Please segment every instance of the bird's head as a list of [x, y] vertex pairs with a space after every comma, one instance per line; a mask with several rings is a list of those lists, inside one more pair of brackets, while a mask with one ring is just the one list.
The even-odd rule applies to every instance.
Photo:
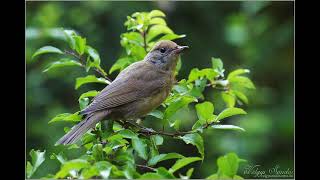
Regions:
[[145, 58], [145, 60], [151, 63], [164, 70], [168, 71], [172, 71], [175, 69], [178, 59], [179, 55], [186, 49], [189, 47], [187, 46], [180, 46], [175, 43], [175, 42], [167, 40], [164, 40], [157, 42]]

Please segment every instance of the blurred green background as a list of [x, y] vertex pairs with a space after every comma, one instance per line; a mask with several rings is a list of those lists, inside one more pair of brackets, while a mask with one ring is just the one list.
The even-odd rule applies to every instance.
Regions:
[[[41, 73], [48, 63], [55, 59], [55, 55], [42, 55], [35, 63], [31, 58], [32, 54], [39, 48], [46, 45], [56, 46], [62, 49], [67, 47], [58, 31], [59, 27], [74, 29], [87, 39], [87, 43], [97, 49], [102, 59], [102, 66], [107, 72], [123, 51], [120, 45], [120, 34], [126, 31], [123, 24], [127, 16], [137, 11], [150, 11], [154, 9], [159, 9], [166, 13], [168, 26], [178, 34], [187, 34], [185, 38], [176, 41], [180, 44], [187, 45], [192, 48], [182, 56], [183, 64], [177, 79], [185, 78], [193, 67], [204, 68], [210, 66], [211, 57], [219, 57], [223, 60], [225, 68], [228, 72], [240, 67], [251, 69], [250, 77], [258, 88], [249, 97], [250, 104], [243, 108], [247, 111], [248, 115], [230, 119], [230, 124], [236, 124], [246, 129], [245, 133], [229, 131], [209, 130], [204, 132], [205, 152], [205, 159], [203, 163], [198, 163], [192, 178], [203, 178], [217, 171], [216, 162], [217, 157], [228, 152], [235, 152], [242, 158], [248, 160], [248, 164], [260, 164], [263, 170], [279, 165], [281, 169], [293, 169], [294, 153], [294, 2], [169, 2], [165, 1], [157, 2], [114, 2], [85, 1], [81, 2], [26, 2], [26, 62], [27, 66], [26, 89], [27, 106], [26, 155], [32, 148], [46, 151], [47, 161], [39, 168], [34, 177], [42, 177], [49, 173], [54, 173], [59, 169], [59, 163], [55, 160], [50, 160], [49, 155], [59, 149], [53, 145], [64, 133], [63, 128], [71, 124], [56, 123], [48, 126], [48, 121], [57, 114], [68, 112], [75, 112], [79, 109], [77, 100], [80, 94], [92, 89], [102, 89], [104, 85], [94, 84], [83, 86], [78, 91], [74, 90], [74, 82], [76, 77], [85, 75], [82, 69], [74, 68], [67, 68], [45, 73]], [[187, 156], [197, 156], [196, 148], [175, 140], [165, 139], [165, 145], [160, 147], [160, 152], [170, 152], [175, 151]], [[196, 118], [193, 112], [184, 112], [180, 115], [183, 122], [182, 128], [186, 129], [191, 127]], [[207, 97], [219, 108], [214, 112], [218, 112], [225, 106], [215, 91], [205, 91]], [[76, 157], [80, 150], [70, 150], [69, 157]], [[173, 163], [169, 161], [161, 164], [168, 166]], [[109, 76], [114, 79], [118, 73], [114, 73]], [[247, 178], [243, 173], [240, 168], [239, 174]], [[148, 125], [156, 122], [145, 122]]]

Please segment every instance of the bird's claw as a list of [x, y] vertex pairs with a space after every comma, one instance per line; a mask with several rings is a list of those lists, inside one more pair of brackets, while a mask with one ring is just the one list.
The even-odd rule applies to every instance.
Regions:
[[141, 132], [148, 134], [151, 134], [155, 132], [157, 132], [151, 128], [143, 128], [142, 127]]

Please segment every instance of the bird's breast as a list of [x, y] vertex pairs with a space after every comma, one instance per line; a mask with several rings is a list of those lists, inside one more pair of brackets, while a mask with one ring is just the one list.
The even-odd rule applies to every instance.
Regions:
[[139, 100], [132, 103], [128, 109], [129, 110], [125, 118], [138, 118], [146, 115], [153, 110], [161, 105], [161, 104], [168, 96], [171, 90], [172, 86], [172, 84], [171, 79], [168, 78], [163, 86], [152, 93], [150, 96], [144, 97]]
[[170, 92], [169, 88], [163, 88], [157, 93], [156, 93], [153, 95], [152, 96], [141, 99], [139, 103], [137, 113], [138, 111], [138, 116], [143, 116], [147, 114], [153, 110], [154, 109], [161, 105], [161, 104], [168, 96]]

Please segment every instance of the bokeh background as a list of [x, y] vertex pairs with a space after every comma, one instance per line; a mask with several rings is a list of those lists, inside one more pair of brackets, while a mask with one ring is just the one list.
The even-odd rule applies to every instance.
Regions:
[[[203, 178], [217, 171], [216, 162], [217, 157], [228, 152], [235, 152], [242, 158], [248, 160], [248, 164], [259, 164], [263, 170], [279, 165], [281, 169], [293, 169], [294, 157], [294, 10], [294, 2], [146, 2], [115, 2], [83, 1], [81, 2], [26, 2], [26, 98], [27, 102], [26, 123], [26, 156], [32, 148], [46, 151], [47, 160], [39, 168], [34, 177], [42, 177], [59, 169], [59, 163], [55, 160], [50, 160], [49, 155], [59, 150], [54, 144], [58, 138], [64, 134], [63, 127], [70, 125], [61, 123], [48, 124], [49, 120], [56, 115], [65, 112], [75, 112], [79, 109], [77, 100], [80, 94], [94, 88], [102, 90], [103, 86], [92, 84], [74, 91], [75, 77], [86, 75], [83, 71], [77, 68], [67, 68], [46, 73], [41, 73], [47, 64], [58, 56], [50, 55], [43, 55], [34, 62], [31, 58], [32, 54], [39, 48], [45, 45], [52, 45], [62, 49], [67, 47], [62, 37], [56, 29], [62, 27], [76, 30], [83, 36], [87, 38], [87, 43], [97, 49], [102, 59], [102, 66], [107, 72], [123, 51], [120, 45], [120, 34], [126, 31], [123, 24], [127, 16], [137, 11], [149, 11], [155, 9], [159, 9], [166, 13], [168, 26], [178, 34], [186, 34], [187, 37], [176, 41], [180, 44], [187, 45], [192, 48], [182, 58], [183, 64], [177, 79], [185, 78], [193, 67], [204, 68], [210, 66], [211, 57], [219, 57], [223, 60], [225, 68], [228, 72], [240, 67], [251, 69], [250, 77], [256, 85], [256, 91], [252, 92], [249, 97], [250, 104], [244, 107], [248, 115], [230, 119], [230, 123], [238, 125], [246, 129], [245, 133], [229, 131], [216, 131], [208, 130], [204, 132], [205, 150], [205, 161], [196, 167], [193, 178]], [[160, 147], [160, 152], [170, 152], [175, 151], [187, 156], [197, 156], [196, 148], [183, 144], [183, 142], [165, 139], [165, 145]], [[225, 107], [215, 91], [206, 91], [206, 95], [213, 101], [216, 107], [215, 113]], [[188, 112], [183, 117], [183, 128], [190, 128], [196, 119], [193, 112]], [[76, 157], [80, 150], [70, 150], [69, 157]], [[240, 168], [239, 175], [247, 177]], [[170, 168], [170, 161], [162, 164]], [[109, 76], [114, 79], [118, 73], [114, 73]]]

